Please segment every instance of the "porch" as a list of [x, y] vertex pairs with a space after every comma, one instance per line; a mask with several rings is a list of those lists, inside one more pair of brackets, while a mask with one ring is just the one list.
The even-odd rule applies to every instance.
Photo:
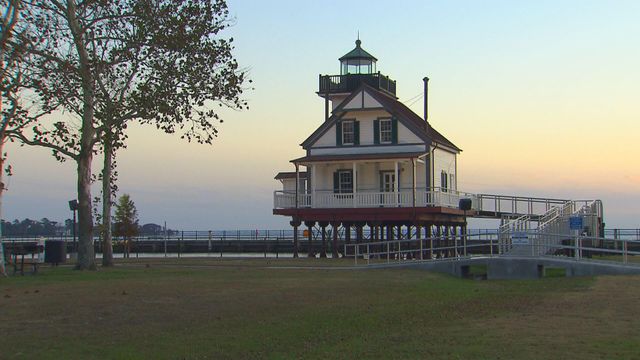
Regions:
[[359, 190], [354, 193], [335, 193], [331, 191], [316, 191], [312, 193], [300, 194], [296, 197], [295, 191], [274, 191], [274, 209], [309, 208], [372, 208], [387, 207], [391, 208], [424, 207], [435, 207], [458, 208], [460, 199], [472, 199], [472, 209], [477, 209], [477, 195], [460, 192], [454, 190], [438, 188], [432, 188], [427, 191], [415, 189], [386, 192]]

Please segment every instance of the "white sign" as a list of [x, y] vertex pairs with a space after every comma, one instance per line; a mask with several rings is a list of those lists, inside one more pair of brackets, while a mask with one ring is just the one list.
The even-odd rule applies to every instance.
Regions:
[[523, 232], [513, 232], [511, 238], [513, 246], [514, 245], [529, 245], [529, 241], [528, 238], [527, 233]]

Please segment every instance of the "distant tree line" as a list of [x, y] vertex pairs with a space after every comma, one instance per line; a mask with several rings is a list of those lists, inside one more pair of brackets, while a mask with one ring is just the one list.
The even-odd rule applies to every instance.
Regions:
[[[3, 236], [9, 237], [16, 236], [41, 236], [46, 237], [72, 235], [73, 220], [67, 218], [63, 223], [49, 220], [48, 218], [43, 218], [39, 220], [34, 220], [27, 218], [22, 220], [16, 219], [12, 221], [1, 220], [2, 232]], [[160, 225], [152, 223], [137, 226], [137, 234], [140, 236], [164, 235], [164, 228]], [[178, 232], [176, 230], [166, 229], [169, 236]], [[119, 226], [117, 222], [113, 224], [114, 229]]]

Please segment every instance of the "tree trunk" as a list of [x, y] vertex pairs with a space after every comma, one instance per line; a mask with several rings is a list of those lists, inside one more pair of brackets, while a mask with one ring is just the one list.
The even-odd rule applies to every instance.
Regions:
[[93, 221], [91, 207], [91, 173], [92, 151], [82, 151], [77, 161], [78, 167], [77, 192], [78, 190], [78, 227], [79, 231], [78, 240], [78, 248], [76, 269], [83, 270], [96, 270], [93, 237]]
[[74, 43], [79, 59], [79, 67], [82, 85], [83, 106], [80, 145], [79, 153], [77, 158], [78, 176], [77, 182], [78, 192], [78, 221], [79, 227], [77, 269], [81, 270], [96, 269], [93, 239], [93, 222], [91, 202], [91, 168], [96, 131], [94, 127], [94, 115], [95, 85], [88, 53], [84, 37], [86, 33], [82, 31], [77, 15], [76, 2], [72, 0], [67, 0], [66, 14], [69, 27], [73, 36]]
[[102, 222], [103, 228], [103, 243], [102, 266], [106, 267], [113, 266], [113, 256], [111, 219], [112, 199], [111, 186], [113, 149], [110, 136], [105, 133], [104, 140], [104, 158], [102, 183], [103, 205]]

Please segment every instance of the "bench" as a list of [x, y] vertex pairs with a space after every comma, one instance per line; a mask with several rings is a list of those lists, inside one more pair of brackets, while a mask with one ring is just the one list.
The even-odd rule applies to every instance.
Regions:
[[[4, 244], [6, 252], [9, 256], [10, 261], [13, 257], [13, 274], [16, 274], [19, 270], [21, 275], [24, 275], [24, 268], [25, 264], [31, 267], [31, 273], [36, 274], [41, 263], [40, 259], [37, 255], [44, 252], [44, 246], [37, 243], [18, 243]], [[20, 255], [20, 266], [18, 269], [18, 258]], [[24, 258], [30, 255], [30, 257]]]

